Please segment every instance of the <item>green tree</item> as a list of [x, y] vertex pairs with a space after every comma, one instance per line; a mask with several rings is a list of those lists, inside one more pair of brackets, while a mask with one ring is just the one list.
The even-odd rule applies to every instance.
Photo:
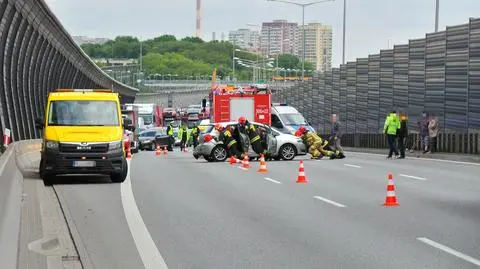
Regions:
[[186, 37], [181, 40], [184, 41], [196, 43], [203, 43], [205, 42], [201, 39], [197, 37]]

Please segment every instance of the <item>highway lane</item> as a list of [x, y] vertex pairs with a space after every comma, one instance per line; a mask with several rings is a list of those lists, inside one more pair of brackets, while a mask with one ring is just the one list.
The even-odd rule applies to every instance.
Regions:
[[[388, 161], [374, 156], [370, 159], [354, 155], [344, 160], [305, 161], [305, 165], [310, 184], [300, 185], [294, 183], [298, 169], [298, 162], [269, 162], [270, 172], [265, 176], [254, 172], [259, 163], [253, 163], [254, 169], [244, 171], [224, 163], [209, 163], [194, 160], [182, 154], [169, 155], [166, 159], [156, 159], [141, 153], [134, 160], [132, 166], [133, 188], [141, 212], [146, 224], [166, 262], [175, 268], [316, 268], [321, 264], [326, 268], [337, 268], [349, 266], [356, 268], [420, 268], [469, 268], [475, 265], [438, 250], [416, 239], [425, 237], [478, 258], [480, 241], [478, 211], [480, 205], [477, 193], [480, 182], [472, 180], [473, 174], [458, 183], [460, 191], [433, 185], [423, 181], [396, 180], [401, 207], [395, 208], [382, 208], [386, 192], [386, 173], [391, 170], [399, 170], [407, 174], [419, 173], [418, 164], [412, 163], [407, 170], [409, 160], [403, 163]], [[326, 203], [324, 199], [347, 206], [343, 208]], [[451, 180], [449, 174], [444, 172], [444, 182]], [[344, 166], [358, 162], [360, 168]], [[476, 167], [467, 172], [478, 172]], [[319, 195], [323, 200], [312, 198]]]
[[[309, 184], [297, 184], [298, 161], [268, 163], [269, 173], [257, 174], [258, 162], [251, 163], [252, 168], [246, 171], [225, 163], [208, 163], [203, 160], [194, 160], [191, 155], [177, 152], [156, 158], [150, 151], [134, 155], [131, 165], [131, 182], [135, 199], [148, 232], [169, 268], [439, 268], [480, 268], [475, 264], [480, 258], [480, 189], [479, 166], [411, 160], [385, 160], [383, 156], [352, 154], [344, 160], [304, 161]], [[113, 184], [67, 184], [54, 187], [65, 199], [65, 206], [71, 214], [83, 246], [95, 268], [144, 268], [139, 252], [147, 251], [134, 242], [122, 208], [120, 186]], [[400, 206], [387, 208], [382, 206], [385, 198], [388, 172], [393, 172]]]

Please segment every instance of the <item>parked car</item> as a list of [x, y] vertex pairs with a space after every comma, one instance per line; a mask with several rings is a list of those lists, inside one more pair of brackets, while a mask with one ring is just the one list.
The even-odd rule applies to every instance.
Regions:
[[[307, 149], [301, 138], [299, 138], [289, 134], [284, 134], [272, 127], [259, 123], [253, 122], [254, 126], [262, 133], [262, 141], [273, 158], [277, 160], [291, 160], [296, 156], [307, 154]], [[219, 133], [212, 124], [206, 129], [205, 133], [201, 134], [199, 138], [199, 145], [194, 150], [193, 155], [197, 160], [200, 156], [210, 162], [221, 162], [226, 160], [228, 156], [226, 146], [220, 141], [218, 141]], [[238, 132], [238, 128], [235, 128], [234, 136], [241, 141], [244, 146], [243, 150], [249, 152], [250, 158], [258, 158], [259, 156], [251, 149], [248, 137]], [[238, 122], [221, 123], [221, 125], [225, 127], [230, 126], [238, 127]]]
[[139, 135], [139, 146], [140, 150], [155, 150], [157, 145], [161, 146], [163, 149], [163, 147], [168, 145], [168, 141], [163, 145], [157, 143], [156, 138], [164, 136], [168, 138], [166, 134], [166, 128], [164, 127], [154, 127], [156, 128], [149, 129], [142, 131]]

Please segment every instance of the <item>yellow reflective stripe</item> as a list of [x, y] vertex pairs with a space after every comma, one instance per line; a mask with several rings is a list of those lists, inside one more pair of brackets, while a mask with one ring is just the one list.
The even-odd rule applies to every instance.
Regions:
[[229, 142], [227, 146], [228, 147], [230, 147], [236, 143], [236, 142], [237, 141], [233, 140]]
[[251, 139], [251, 143], [253, 143], [259, 140], [260, 138], [258, 135], [256, 136], [255, 137]]

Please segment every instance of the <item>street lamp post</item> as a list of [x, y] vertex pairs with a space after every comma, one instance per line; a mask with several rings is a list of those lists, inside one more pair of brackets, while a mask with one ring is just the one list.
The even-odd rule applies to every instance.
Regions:
[[439, 0], [436, 0], [436, 4], [435, 19], [435, 32], [438, 32], [439, 24]]
[[345, 51], [346, 33], [346, 8], [347, 0], [344, 0], [343, 20], [343, 37], [342, 60], [342, 64], [345, 64]]
[[299, 3], [281, 0], [267, 0], [267, 1], [284, 3], [291, 4], [298, 6], [302, 8], [302, 20], [303, 36], [302, 41], [303, 45], [302, 54], [302, 80], [304, 79], [305, 67], [305, 62], [306, 38], [305, 17], [305, 9], [306, 7], [321, 3], [334, 1], [336, 0], [327, 0], [315, 1], [308, 3], [303, 4]]

